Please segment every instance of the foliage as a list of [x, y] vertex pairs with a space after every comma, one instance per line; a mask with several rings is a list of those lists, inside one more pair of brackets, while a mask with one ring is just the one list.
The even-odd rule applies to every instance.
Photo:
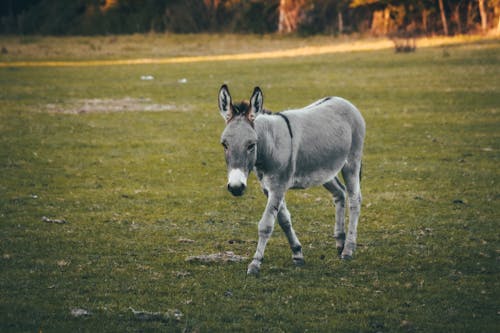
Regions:
[[239, 1], [223, 0], [214, 2], [199, 0], [121, 0], [109, 7], [103, 7], [99, 1], [91, 0], [81, 0], [69, 3], [64, 0], [37, 0], [27, 4], [17, 14], [17, 23], [12, 21], [13, 12], [3, 11], [3, 31], [9, 32], [14, 31], [26, 34], [38, 33], [46, 35], [84, 34], [83, 35], [136, 33], [154, 31], [158, 32], [167, 31], [185, 33], [234, 30], [245, 32], [261, 33], [276, 30], [276, 12], [277, 1]]
[[[415, 53], [403, 55], [384, 50], [277, 59], [157, 65], [86, 67], [0, 67], [0, 332], [61, 332], [84, 331], [113, 332], [224, 332], [228, 331], [315, 332], [497, 332], [500, 294], [498, 257], [499, 157], [500, 44], [494, 39], [462, 44], [458, 39], [456, 45], [420, 49]], [[323, 188], [289, 192], [287, 199], [296, 230], [304, 246], [306, 267], [294, 268], [284, 235], [277, 229], [269, 244], [260, 278], [245, 277], [247, 262], [210, 264], [185, 262], [189, 256], [229, 251], [249, 257], [255, 249], [258, 217], [266, 203], [253, 176], [246, 197], [233, 198], [225, 189], [226, 172], [218, 137], [224, 126], [217, 109], [216, 94], [223, 81], [229, 84], [234, 98], [247, 98], [255, 84], [263, 88], [266, 106], [275, 111], [304, 105], [326, 95], [345, 96], [359, 107], [368, 122], [362, 187], [364, 200], [359, 230], [359, 249], [353, 262], [341, 262], [336, 258], [331, 198]], [[228, 53], [250, 46], [258, 51], [283, 42], [306, 47], [311, 39], [246, 36], [156, 36], [155, 44], [180, 54], [194, 50], [215, 50]], [[119, 101], [127, 97], [175, 107], [169, 111], [88, 112], [63, 113], [84, 100]], [[93, 55], [91, 45], [114, 47], [122, 42], [121, 37], [109, 45], [110, 38], [38, 38], [16, 41], [24, 46], [49, 45], [57, 50], [82, 43], [82, 53], [64, 58], [85, 59]], [[154, 56], [150, 38], [136, 38], [124, 47], [131, 57], [147, 50]], [[47, 223], [43, 217], [68, 221], [64, 224]], [[155, 79], [140, 80], [146, 73]], [[31, 56], [43, 59], [43, 51]]]
[[[431, 34], [440, 32], [443, 27], [438, 1], [426, 0], [290, 0], [286, 1], [272, 0], [87, 0], [68, 1], [64, 0], [9, 0], [0, 3], [0, 33], [40, 34], [45, 35], [86, 35], [123, 34], [153, 32], [197, 33], [202, 32], [235, 32], [266, 33], [277, 31], [280, 16], [288, 11], [295, 13], [288, 18], [297, 22], [288, 22], [295, 32], [303, 34], [343, 34], [353, 32], [375, 32], [377, 24], [376, 16], [385, 11], [391, 14], [381, 24], [386, 26], [389, 20], [394, 21], [392, 31], [409, 30], [416, 34]], [[478, 0], [446, 0], [443, 7], [445, 18], [450, 21], [450, 32], [456, 34], [478, 31], [483, 18], [488, 28], [497, 28], [500, 9], [500, 0], [486, 0], [485, 16], [481, 19]]]

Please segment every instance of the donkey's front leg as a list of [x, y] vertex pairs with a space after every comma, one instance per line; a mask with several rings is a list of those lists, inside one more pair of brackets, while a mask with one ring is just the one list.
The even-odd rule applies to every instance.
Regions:
[[292, 226], [291, 217], [290, 213], [287, 208], [285, 200], [283, 200], [281, 207], [278, 213], [278, 222], [285, 234], [287, 238], [291, 248], [292, 252], [292, 258], [295, 265], [300, 266], [305, 264], [300, 241], [298, 239]]
[[260, 266], [263, 260], [265, 248], [274, 228], [274, 225], [278, 212], [279, 211], [283, 201], [283, 194], [277, 195], [271, 192], [268, 196], [268, 201], [265, 210], [261, 219], [258, 225], [259, 236], [257, 248], [252, 261], [248, 267], [247, 274], [259, 274]]

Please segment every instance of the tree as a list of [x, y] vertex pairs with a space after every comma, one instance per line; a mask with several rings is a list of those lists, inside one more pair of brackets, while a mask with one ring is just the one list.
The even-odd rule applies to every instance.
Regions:
[[480, 16], [481, 18], [481, 28], [483, 32], [486, 32], [487, 28], [487, 15], [485, 7], [485, 0], [478, 0]]
[[281, 33], [288, 33], [297, 31], [298, 26], [303, 18], [304, 7], [308, 0], [280, 0], [279, 9], [279, 16], [278, 31]]
[[198, 32], [238, 32], [269, 33], [277, 31], [284, 33], [298, 32], [302, 34], [366, 32], [383, 35], [405, 34], [414, 36], [421, 33], [434, 33], [438, 31], [446, 35], [495, 28], [500, 32], [500, 0], [73, 0], [0, 0], [0, 33], [48, 34], [61, 35], [124, 34], [128, 33], [163, 32], [193, 33]]
[[446, 15], [444, 7], [443, 0], [439, 0], [439, 5], [441, 17], [441, 21], [443, 26], [443, 30], [445, 35], [448, 35], [448, 25], [446, 17]]

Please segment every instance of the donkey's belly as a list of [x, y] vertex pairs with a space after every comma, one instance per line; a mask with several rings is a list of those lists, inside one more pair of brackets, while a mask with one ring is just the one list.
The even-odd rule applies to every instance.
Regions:
[[335, 146], [330, 146], [329, 149], [317, 149], [313, 151], [308, 151], [307, 153], [303, 150], [299, 150], [294, 170], [293, 178], [291, 180], [291, 188], [308, 188], [314, 186], [322, 185], [329, 181], [333, 180], [345, 164], [347, 159], [349, 140], [344, 140], [343, 145]]
[[342, 163], [335, 168], [331, 169], [325, 169], [317, 170], [307, 173], [308, 174], [303, 173], [299, 173], [294, 176], [291, 182], [291, 189], [303, 189], [311, 187], [316, 186], [322, 185], [329, 181], [333, 180], [340, 170], [342, 166]]

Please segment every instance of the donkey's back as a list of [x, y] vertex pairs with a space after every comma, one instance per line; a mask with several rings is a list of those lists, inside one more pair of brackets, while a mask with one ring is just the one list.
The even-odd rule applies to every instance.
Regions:
[[293, 127], [294, 143], [295, 178], [293, 187], [305, 188], [315, 185], [321, 185], [330, 180], [347, 164], [361, 160], [365, 130], [365, 122], [359, 110], [347, 100], [339, 97], [326, 97], [301, 109], [287, 111], [283, 112], [289, 119]]

